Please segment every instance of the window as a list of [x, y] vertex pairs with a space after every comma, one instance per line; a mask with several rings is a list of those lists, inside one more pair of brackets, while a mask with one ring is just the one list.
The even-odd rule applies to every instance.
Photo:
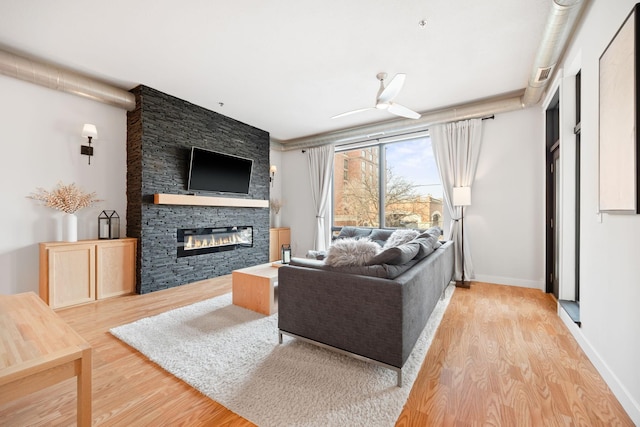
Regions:
[[[442, 227], [443, 196], [442, 187], [431, 147], [430, 137], [421, 137], [390, 143], [377, 143], [362, 149], [337, 149], [335, 156], [335, 165], [343, 164], [348, 167], [356, 167], [360, 163], [360, 173], [344, 173], [348, 179], [334, 180], [333, 203], [333, 227], [341, 227], [346, 225], [372, 227], [401, 228], [428, 228], [435, 225]], [[360, 158], [360, 162], [348, 162], [343, 159]], [[370, 160], [369, 167], [365, 168], [364, 159]], [[380, 185], [381, 180], [385, 185]]]

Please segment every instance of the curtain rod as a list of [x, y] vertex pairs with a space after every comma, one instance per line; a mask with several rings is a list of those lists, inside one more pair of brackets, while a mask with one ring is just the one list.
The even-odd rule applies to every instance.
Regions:
[[[377, 138], [373, 137], [376, 135], [367, 136], [367, 138], [360, 141], [347, 143], [343, 144], [337, 144], [336, 147], [348, 148], [357, 148], [361, 146], [371, 145], [375, 142], [380, 142], [380, 140], [393, 139], [398, 138], [405, 139], [404, 137], [413, 135], [426, 133], [429, 129], [427, 129], [409, 132], [393, 135], [386, 136], [381, 136]], [[489, 115], [491, 116], [482, 117], [481, 120], [491, 120], [495, 119], [495, 115]], [[302, 149], [301, 152], [306, 153], [307, 149]], [[386, 143], [392, 142], [391, 140]]]

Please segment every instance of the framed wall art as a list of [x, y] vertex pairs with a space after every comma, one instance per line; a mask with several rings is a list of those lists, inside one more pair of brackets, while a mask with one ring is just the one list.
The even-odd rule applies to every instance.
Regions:
[[639, 54], [637, 56], [640, 4], [636, 4], [599, 59], [599, 210], [602, 212], [640, 214], [639, 180], [638, 171], [639, 150], [637, 125], [639, 121], [637, 104], [638, 92]]

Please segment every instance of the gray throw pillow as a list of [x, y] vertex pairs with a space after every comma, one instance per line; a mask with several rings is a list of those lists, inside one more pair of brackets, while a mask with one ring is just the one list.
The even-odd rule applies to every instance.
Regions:
[[442, 234], [442, 230], [441, 228], [437, 226], [433, 226], [419, 234], [417, 237], [422, 237], [435, 236], [438, 241], [439, 238]]
[[441, 242], [439, 242], [437, 236], [429, 235], [425, 237], [418, 237], [410, 243], [416, 243], [418, 246], [418, 251], [414, 258], [414, 259], [419, 260], [424, 258], [432, 253], [436, 249], [441, 246]]
[[362, 238], [366, 237], [370, 235], [373, 229], [368, 228], [364, 228], [349, 226], [343, 226], [336, 239], [353, 238]]
[[335, 240], [329, 248], [324, 263], [327, 265], [335, 267], [356, 266], [360, 266], [367, 265], [370, 260], [380, 251], [380, 247], [377, 243], [373, 242], [366, 238], [344, 238]]
[[398, 229], [393, 232], [389, 237], [385, 243], [382, 249], [399, 246], [412, 240], [418, 236], [419, 232], [415, 230], [411, 229]]
[[370, 260], [368, 265], [387, 264], [398, 265], [407, 263], [417, 255], [420, 246], [414, 242], [410, 242], [398, 246], [385, 249]]
[[376, 242], [377, 243], [382, 247], [389, 238], [391, 235], [395, 230], [391, 229], [374, 229], [369, 236], [371, 240]]

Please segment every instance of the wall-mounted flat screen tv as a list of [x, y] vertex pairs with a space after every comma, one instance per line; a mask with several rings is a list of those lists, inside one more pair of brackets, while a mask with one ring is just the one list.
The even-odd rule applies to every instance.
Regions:
[[237, 156], [204, 149], [196, 147], [192, 147], [190, 161], [188, 187], [188, 191], [195, 192], [210, 192], [231, 193], [248, 194], [251, 178], [253, 160]]

